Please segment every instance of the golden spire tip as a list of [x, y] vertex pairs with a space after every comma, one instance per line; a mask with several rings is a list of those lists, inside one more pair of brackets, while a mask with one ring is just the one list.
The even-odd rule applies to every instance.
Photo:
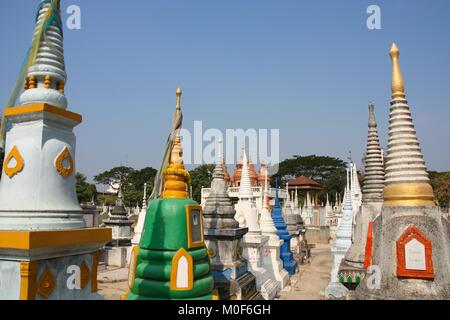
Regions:
[[181, 110], [181, 97], [183, 93], [182, 89], [179, 86], [176, 91], [177, 99], [177, 104], [176, 108], [178, 111]]
[[396, 43], [393, 43], [391, 48], [390, 53], [391, 57], [395, 57], [394, 56], [398, 57], [400, 52], [398, 47], [397, 47]]
[[391, 48], [390, 53], [390, 54], [392, 62], [392, 90], [393, 98], [404, 98], [405, 96], [404, 79], [400, 69], [399, 56], [400, 52], [396, 44], [394, 42]]

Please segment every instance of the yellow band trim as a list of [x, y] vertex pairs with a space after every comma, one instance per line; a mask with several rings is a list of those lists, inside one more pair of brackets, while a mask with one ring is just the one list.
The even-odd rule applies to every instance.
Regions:
[[100, 251], [96, 251], [92, 256], [92, 263], [91, 282], [91, 291], [92, 293], [96, 293], [98, 290], [97, 274], [98, 270], [98, 265], [99, 261]]
[[46, 112], [54, 114], [70, 119], [79, 123], [83, 122], [82, 121], [82, 116], [76, 113], [71, 112], [58, 107], [53, 106], [48, 104], [34, 104], [32, 105], [17, 107], [6, 108], [4, 111], [4, 117], [9, 117], [31, 113]]
[[20, 294], [19, 300], [34, 300], [36, 295], [37, 289], [37, 283], [36, 278], [38, 266], [38, 262], [20, 262]]
[[60, 247], [74, 245], [94, 243], [106, 243], [112, 240], [112, 228], [95, 228], [93, 229], [67, 230], [63, 231], [0, 231], [0, 248], [26, 250], [50, 247]]
[[[202, 247], [205, 246], [204, 240], [204, 236], [203, 215], [203, 210], [201, 206], [195, 205], [186, 205], [185, 207], [186, 211], [187, 231], [188, 241], [188, 245], [189, 249], [194, 248]], [[192, 236], [191, 232], [192, 230], [191, 221], [191, 217], [192, 211], [194, 211], [197, 210], [200, 212], [199, 221], [201, 229], [201, 240], [197, 242], [193, 242], [192, 240]]]

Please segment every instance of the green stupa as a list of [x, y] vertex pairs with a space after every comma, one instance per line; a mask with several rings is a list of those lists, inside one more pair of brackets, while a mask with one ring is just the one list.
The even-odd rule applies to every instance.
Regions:
[[181, 117], [180, 103], [182, 91], [177, 89], [177, 111], [175, 115], [174, 128], [172, 134], [175, 138], [169, 140], [168, 165], [162, 165], [163, 180], [162, 197], [154, 199], [150, 204], [147, 212], [143, 232], [139, 246], [134, 247], [130, 261], [129, 280], [129, 291], [123, 298], [127, 300], [214, 300], [217, 296], [213, 293], [214, 283], [206, 247], [204, 242], [202, 208], [194, 201], [188, 198], [188, 192], [190, 180], [189, 173], [185, 170], [182, 158], [182, 148], [179, 136], [179, 129], [181, 125]]

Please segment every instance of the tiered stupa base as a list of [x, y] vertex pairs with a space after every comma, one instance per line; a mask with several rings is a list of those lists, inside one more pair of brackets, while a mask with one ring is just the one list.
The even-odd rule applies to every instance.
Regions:
[[218, 290], [220, 300], [264, 300], [257, 290], [256, 281], [256, 277], [248, 271], [247, 261], [242, 259], [237, 251], [240, 246], [241, 239], [248, 230], [244, 228], [236, 229], [205, 229], [205, 242], [209, 253], [213, 255], [211, 258], [211, 267], [214, 279], [214, 288]]
[[[139, 249], [139, 255], [136, 268], [134, 284], [132, 290], [125, 295], [125, 300], [215, 300], [212, 291], [213, 278], [210, 274], [208, 257], [204, 248], [186, 250], [192, 258], [192, 262], [195, 267], [193, 276], [194, 278], [193, 289], [185, 291], [176, 291], [170, 289], [171, 270], [172, 262], [178, 251], [166, 250], [166, 251]], [[148, 266], [154, 266], [153, 268]]]
[[[215, 287], [218, 291], [220, 300], [264, 300], [261, 294], [257, 291], [256, 284], [256, 279], [254, 275], [250, 272], [246, 272], [236, 280], [230, 279], [225, 279], [222, 281], [215, 279]], [[213, 270], [213, 274], [216, 275], [216, 274]]]
[[97, 271], [100, 248], [111, 239], [111, 229], [80, 229], [78, 230], [56, 231], [0, 231], [0, 300], [90, 300], [103, 299], [97, 292]]
[[295, 274], [297, 270], [297, 263], [294, 258], [292, 253], [290, 250], [290, 237], [286, 238], [288, 239], [282, 239], [286, 242], [284, 242], [280, 249], [280, 257], [283, 263], [283, 267], [288, 273], [291, 276]]

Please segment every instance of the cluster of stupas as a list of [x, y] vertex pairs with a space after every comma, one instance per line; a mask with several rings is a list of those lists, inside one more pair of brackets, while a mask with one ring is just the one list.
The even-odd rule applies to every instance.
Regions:
[[[128, 289], [121, 298], [129, 300], [275, 300], [310, 255], [309, 244], [322, 237], [327, 244], [332, 239], [333, 266], [325, 293], [328, 299], [450, 299], [450, 228], [436, 204], [406, 99], [403, 78], [400, 71], [398, 47], [392, 46], [393, 75], [388, 148], [385, 164], [379, 141], [373, 105], [369, 105], [369, 130], [365, 160], [364, 184], [361, 190], [355, 163], [349, 163], [343, 201], [337, 193], [334, 205], [327, 199], [325, 204], [318, 204], [319, 183], [303, 175], [288, 182], [285, 189], [269, 187], [268, 167], [263, 164], [257, 174], [245, 150], [231, 177], [227, 173], [223, 152], [219, 152], [210, 189], [202, 189], [202, 205], [191, 199], [190, 175], [184, 166], [180, 132], [182, 126], [181, 89], [176, 92], [177, 100], [173, 123], [150, 199], [144, 194], [142, 208], [136, 207], [137, 221], [135, 228], [124, 205], [120, 181], [117, 186], [117, 202], [100, 228], [87, 225], [77, 199], [75, 185], [75, 136], [72, 130], [83, 121], [81, 116], [68, 110], [68, 101], [64, 93], [67, 76], [65, 69], [60, 5], [58, 0], [41, 0], [32, 43], [19, 83], [25, 85], [17, 106], [15, 94], [4, 113], [3, 126], [9, 128], [3, 136], [5, 156], [0, 186], [0, 299], [18, 300], [101, 299], [97, 291], [97, 274], [101, 251], [110, 265], [129, 266]], [[93, 205], [86, 205], [84, 211], [94, 212]]]
[[394, 43], [390, 52], [392, 63], [392, 98], [389, 119], [389, 139], [386, 159], [380, 146], [373, 104], [369, 104], [369, 129], [367, 143], [367, 150], [364, 161], [365, 167], [364, 182], [361, 196], [353, 163], [347, 173], [347, 184], [341, 218], [336, 231], [336, 240], [332, 243], [333, 265], [330, 282], [325, 292], [327, 299], [450, 299], [450, 229], [448, 221], [437, 206], [406, 98], [404, 81], [399, 62], [399, 50]]

